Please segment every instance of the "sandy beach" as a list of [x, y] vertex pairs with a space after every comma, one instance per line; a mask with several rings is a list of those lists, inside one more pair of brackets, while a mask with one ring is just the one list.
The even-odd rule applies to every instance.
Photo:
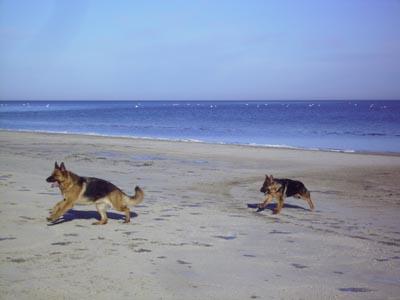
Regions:
[[[76, 135], [12, 132], [0, 131], [0, 299], [314, 299], [400, 299], [400, 156], [327, 152], [239, 146]], [[49, 211], [61, 198], [59, 190], [50, 186], [44, 179], [51, 174], [55, 160], [65, 162], [67, 168], [80, 175], [108, 179], [130, 195], [137, 184], [145, 191], [145, 202], [134, 208], [130, 224], [123, 224], [123, 214], [109, 209], [109, 223], [103, 226], [90, 225], [99, 217], [94, 206], [76, 206], [55, 226], [46, 221]], [[249, 207], [261, 201], [264, 197], [259, 191], [266, 174], [301, 180], [311, 192], [316, 208], [312, 213], [305, 202], [289, 197], [280, 215], [272, 215], [272, 206], [261, 212]]]

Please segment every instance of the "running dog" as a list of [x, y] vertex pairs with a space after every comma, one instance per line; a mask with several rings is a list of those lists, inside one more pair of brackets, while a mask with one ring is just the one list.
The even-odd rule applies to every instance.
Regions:
[[259, 209], [263, 209], [275, 198], [278, 202], [277, 207], [274, 209], [273, 214], [279, 214], [284, 204], [284, 199], [287, 197], [294, 197], [303, 199], [307, 202], [309, 206], [311, 211], [314, 210], [314, 205], [311, 199], [310, 193], [302, 182], [295, 180], [287, 179], [283, 179], [273, 178], [272, 174], [271, 176], [266, 175], [264, 183], [259, 191], [265, 194], [265, 198], [263, 202], [257, 205]]
[[140, 187], [135, 186], [135, 196], [128, 196], [117, 187], [111, 183], [105, 180], [92, 177], [82, 177], [77, 175], [72, 172], [67, 170], [63, 162], [59, 166], [56, 161], [53, 173], [45, 180], [58, 186], [64, 199], [56, 204], [52, 210], [47, 220], [51, 222], [54, 222], [63, 215], [76, 204], [95, 204], [101, 218], [100, 221], [93, 223], [93, 225], [101, 225], [106, 224], [108, 220], [106, 212], [108, 207], [113, 207], [114, 209], [125, 213], [125, 219], [124, 223], [130, 223], [130, 212], [128, 205], [134, 206], [142, 202], [144, 197], [144, 192]]

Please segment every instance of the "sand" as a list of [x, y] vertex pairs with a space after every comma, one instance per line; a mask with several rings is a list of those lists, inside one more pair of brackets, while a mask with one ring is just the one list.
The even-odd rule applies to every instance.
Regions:
[[[400, 156], [275, 149], [239, 146], [56, 134], [0, 132], [0, 299], [314, 299], [400, 299]], [[144, 203], [134, 208], [131, 224], [123, 224], [123, 214], [109, 210], [109, 224], [102, 226], [91, 225], [98, 216], [94, 206], [76, 206], [55, 226], [46, 221], [50, 208], [62, 198], [57, 188], [53, 188], [44, 180], [51, 173], [55, 160], [65, 162], [67, 168], [82, 176], [94, 176], [109, 180], [131, 195], [136, 184], [146, 192]], [[259, 191], [265, 174], [302, 180], [310, 191], [316, 207], [316, 211], [310, 212], [306, 202], [289, 197], [280, 215], [272, 215], [272, 206], [261, 212], [249, 207], [261, 201], [263, 196]]]

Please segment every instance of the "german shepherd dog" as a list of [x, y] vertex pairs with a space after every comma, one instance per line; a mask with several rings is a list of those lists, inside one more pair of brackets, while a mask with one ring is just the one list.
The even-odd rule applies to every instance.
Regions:
[[72, 172], [67, 170], [63, 162], [59, 166], [56, 161], [52, 174], [45, 180], [58, 186], [64, 199], [56, 204], [53, 208], [47, 220], [53, 222], [63, 215], [76, 204], [95, 204], [101, 218], [100, 221], [93, 223], [93, 225], [102, 225], [107, 223], [107, 216], [106, 211], [108, 207], [112, 207], [117, 210], [125, 213], [125, 219], [124, 223], [130, 223], [130, 211], [127, 205], [136, 205], [142, 202], [144, 197], [144, 192], [140, 187], [135, 186], [135, 196], [128, 196], [117, 187], [111, 183], [105, 180], [91, 177], [82, 177], [77, 175]]
[[287, 179], [283, 179], [273, 178], [272, 174], [271, 176], [266, 175], [266, 177], [262, 187], [259, 191], [265, 194], [265, 198], [262, 203], [258, 204], [258, 209], [263, 209], [275, 198], [278, 202], [277, 207], [274, 209], [273, 214], [279, 214], [284, 204], [284, 199], [287, 197], [294, 197], [303, 199], [307, 202], [309, 206], [311, 211], [314, 210], [314, 205], [311, 199], [310, 193], [302, 182], [295, 180]]

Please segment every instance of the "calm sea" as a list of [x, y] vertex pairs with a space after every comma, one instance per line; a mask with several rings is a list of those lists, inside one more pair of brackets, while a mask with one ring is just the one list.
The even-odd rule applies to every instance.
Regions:
[[275, 147], [282, 147], [347, 151], [400, 152], [400, 101], [279, 101], [251, 102], [155, 101], [132, 102], [118, 101], [45, 101], [23, 102], [0, 101], [0, 129], [20, 131], [33, 131], [133, 137], [232, 144], [257, 145]]

